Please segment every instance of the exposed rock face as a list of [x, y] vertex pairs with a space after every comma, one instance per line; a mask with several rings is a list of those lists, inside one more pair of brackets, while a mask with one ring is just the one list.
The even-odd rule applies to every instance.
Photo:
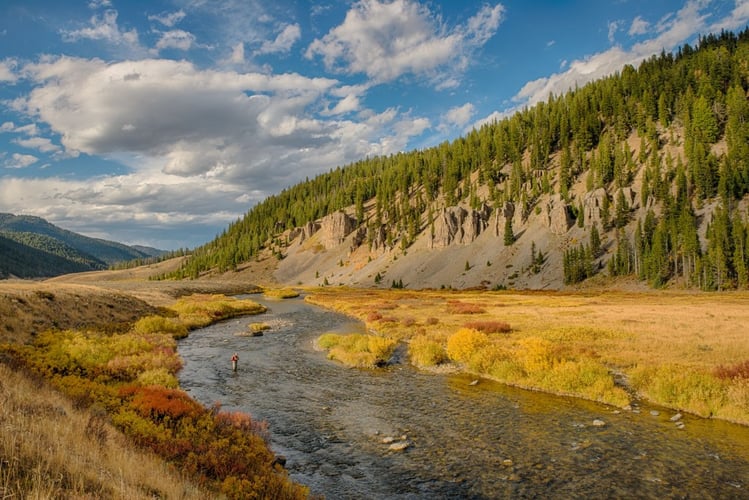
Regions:
[[320, 226], [321, 235], [320, 236], [320, 243], [327, 249], [332, 249], [343, 243], [344, 239], [356, 228], [356, 220], [343, 212], [336, 212], [321, 219]]
[[300, 228], [301, 233], [300, 234], [300, 243], [301, 243], [308, 239], [317, 232], [320, 228], [320, 224], [317, 222], [309, 222]]
[[603, 205], [603, 200], [607, 195], [605, 189], [599, 188], [597, 190], [587, 193], [583, 201], [584, 219], [584, 223], [585, 227], [590, 227], [593, 223], [597, 223], [600, 228], [601, 226], [601, 209]]
[[499, 236], [503, 235], [505, 222], [507, 218], [513, 219], [515, 212], [515, 207], [513, 203], [508, 201], [504, 205], [501, 210], [496, 210], [496, 217], [494, 225], [494, 235]]
[[571, 211], [566, 203], [562, 200], [560, 195], [556, 195], [549, 200], [545, 207], [544, 212], [545, 217], [544, 222], [552, 234], [561, 235], [566, 233], [573, 224], [573, 220]]
[[434, 224], [434, 234], [430, 243], [430, 248], [444, 248], [456, 241], [459, 244], [468, 244], [472, 242], [487, 228], [492, 209], [485, 205], [479, 211], [473, 210], [469, 211], [461, 207], [456, 206], [444, 208], [435, 219]]
[[371, 249], [376, 250], [384, 250], [386, 246], [386, 229], [384, 225], [374, 228], [371, 227], [367, 228], [367, 240], [371, 242]]

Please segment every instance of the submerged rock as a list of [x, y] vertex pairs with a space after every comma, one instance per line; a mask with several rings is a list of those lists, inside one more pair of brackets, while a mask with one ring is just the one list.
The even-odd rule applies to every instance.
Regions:
[[606, 425], [605, 421], [604, 421], [600, 419], [594, 419], [592, 423], [593, 426], [598, 427], [603, 427]]
[[678, 413], [674, 415], [670, 418], [671, 423], [672, 422], [677, 422], [681, 420], [682, 418], [682, 414], [680, 413]]
[[401, 441], [399, 442], [393, 443], [387, 448], [391, 451], [402, 451], [406, 449], [410, 446], [410, 442], [406, 441]]

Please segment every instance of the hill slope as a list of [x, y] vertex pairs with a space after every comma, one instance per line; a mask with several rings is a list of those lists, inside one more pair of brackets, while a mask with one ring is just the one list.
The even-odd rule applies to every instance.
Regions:
[[145, 247], [131, 247], [118, 243], [84, 236], [58, 227], [38, 217], [0, 213], [0, 278], [11, 276], [26, 278], [48, 277], [69, 273], [104, 269], [109, 265], [124, 261], [147, 258], [164, 253], [158, 250]]
[[749, 69], [749, 31], [703, 37], [695, 48], [686, 44], [675, 54], [662, 53], [616, 74], [518, 112], [511, 117], [484, 126], [455, 141], [424, 150], [363, 160], [291, 187], [257, 205], [213, 241], [196, 250], [174, 277], [194, 277], [207, 272], [224, 272], [254, 265], [259, 260], [274, 268], [277, 280], [293, 284], [350, 284], [362, 286], [563, 288], [589, 279], [606, 280], [622, 277], [656, 287], [671, 285], [717, 289], [749, 286], [747, 199], [749, 192]]

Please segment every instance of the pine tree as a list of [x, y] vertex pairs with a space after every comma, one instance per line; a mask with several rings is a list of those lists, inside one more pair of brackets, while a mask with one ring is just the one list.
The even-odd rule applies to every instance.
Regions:
[[512, 225], [512, 217], [506, 217], [505, 220], [503, 241], [505, 246], [511, 246], [515, 242], [515, 238]]

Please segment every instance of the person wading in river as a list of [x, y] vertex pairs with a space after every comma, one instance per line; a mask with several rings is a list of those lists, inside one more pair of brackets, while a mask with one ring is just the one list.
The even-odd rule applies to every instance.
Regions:
[[238, 355], [236, 352], [232, 355], [231, 359], [232, 363], [232, 368], [235, 373], [237, 371]]

